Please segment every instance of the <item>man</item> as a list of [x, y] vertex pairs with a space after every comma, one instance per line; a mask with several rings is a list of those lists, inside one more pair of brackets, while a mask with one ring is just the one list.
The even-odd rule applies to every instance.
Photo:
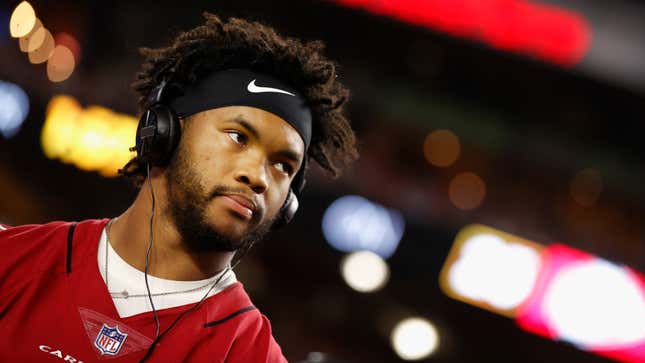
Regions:
[[140, 95], [144, 110], [137, 133], [137, 155], [120, 172], [141, 188], [133, 204], [121, 216], [111, 219], [12, 227], [0, 226], [0, 331], [0, 361], [123, 362], [285, 362], [266, 317], [257, 311], [233, 273], [231, 263], [236, 251], [240, 256], [272, 229], [289, 222], [297, 207], [297, 196], [304, 183], [306, 163], [310, 158], [334, 175], [356, 158], [355, 137], [342, 111], [348, 92], [337, 80], [334, 64], [323, 57], [321, 42], [305, 43], [277, 35], [271, 28], [239, 19], [220, 20], [217, 16], [205, 14], [206, 24], [179, 35], [168, 48], [142, 50], [146, 60], [133, 87]]

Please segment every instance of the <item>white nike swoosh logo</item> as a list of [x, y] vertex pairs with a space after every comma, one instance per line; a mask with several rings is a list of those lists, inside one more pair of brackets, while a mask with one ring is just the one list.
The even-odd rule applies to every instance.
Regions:
[[255, 83], [256, 81], [255, 79], [249, 83], [247, 87], [247, 90], [252, 93], [266, 93], [264, 92], [280, 93], [295, 96], [295, 94], [280, 89], [274, 88], [257, 86]]

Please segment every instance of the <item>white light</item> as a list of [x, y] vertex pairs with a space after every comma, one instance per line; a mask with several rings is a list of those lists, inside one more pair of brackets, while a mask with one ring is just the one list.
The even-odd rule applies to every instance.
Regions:
[[645, 340], [645, 300], [641, 289], [630, 272], [625, 269], [600, 259], [595, 259], [563, 268], [554, 278], [545, 293], [543, 310], [551, 326], [562, 339], [584, 347], [616, 347], [616, 345], [630, 345]]
[[15, 38], [19, 38], [29, 33], [32, 29], [36, 23], [36, 19], [35, 12], [32, 6], [27, 1], [23, 1], [13, 10], [10, 20], [10, 32], [11, 36]]
[[393, 330], [390, 338], [392, 346], [397, 354], [404, 360], [418, 360], [426, 358], [430, 355], [437, 349], [439, 342], [439, 336], [435, 327], [427, 320], [420, 318], [408, 318], [398, 323]]
[[7, 82], [0, 81], [0, 111], [0, 133], [6, 138], [11, 138], [19, 131], [20, 127], [28, 115], [29, 109], [29, 101], [25, 92], [17, 85]]
[[341, 263], [341, 273], [346, 283], [352, 288], [360, 292], [373, 292], [383, 287], [386, 283], [389, 277], [389, 268], [386, 262], [379, 256], [369, 251], [358, 251], [345, 256]]
[[348, 252], [367, 250], [374, 252], [384, 258], [390, 257], [397, 248], [404, 231], [404, 221], [402, 215], [398, 212], [384, 207], [359, 196], [349, 196], [338, 198], [330, 205], [323, 216], [322, 225], [323, 234], [328, 242], [335, 248], [341, 251]]
[[535, 250], [520, 244], [507, 242], [492, 234], [478, 234], [465, 241], [458, 258], [452, 266], [448, 275], [448, 281], [454, 291], [463, 296], [476, 300], [486, 302], [500, 309], [510, 309], [514, 308], [524, 301], [533, 289], [540, 269], [540, 256]]

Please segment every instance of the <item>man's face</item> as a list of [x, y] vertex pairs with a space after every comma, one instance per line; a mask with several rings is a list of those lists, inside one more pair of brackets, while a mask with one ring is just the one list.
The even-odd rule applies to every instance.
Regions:
[[301, 164], [304, 156], [304, 142], [295, 129], [280, 117], [260, 109], [243, 106], [232, 106], [214, 109], [198, 113], [183, 123], [181, 141], [166, 171], [168, 194], [169, 212], [185, 243], [191, 249], [202, 251], [233, 251], [261, 239], [268, 231], [288, 195], [290, 184]]

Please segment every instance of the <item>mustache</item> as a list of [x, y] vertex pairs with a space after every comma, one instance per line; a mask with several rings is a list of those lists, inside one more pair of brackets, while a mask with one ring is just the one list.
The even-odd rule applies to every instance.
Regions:
[[210, 193], [208, 195], [208, 201], [210, 201], [219, 196], [229, 194], [236, 194], [247, 195], [247, 191], [243, 188], [238, 188], [225, 186], [221, 185], [217, 185], [212, 188]]

